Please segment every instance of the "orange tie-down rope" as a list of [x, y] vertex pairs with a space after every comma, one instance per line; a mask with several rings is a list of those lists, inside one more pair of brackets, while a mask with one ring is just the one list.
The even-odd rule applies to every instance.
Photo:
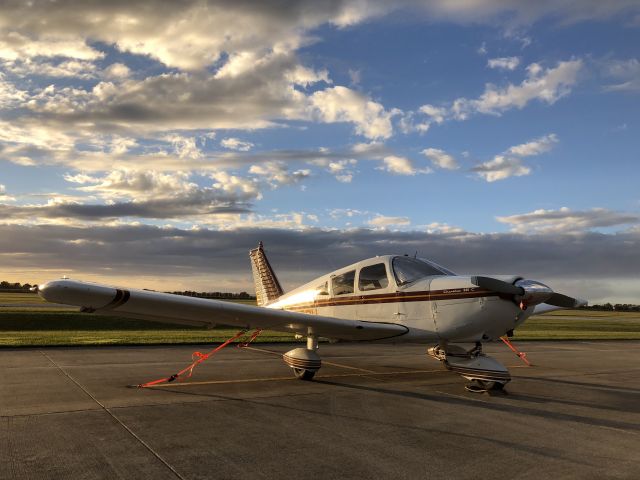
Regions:
[[526, 353], [520, 351], [516, 349], [508, 339], [506, 336], [502, 336], [501, 339], [520, 359], [529, 366], [533, 366], [532, 365], [528, 360], [526, 357]]
[[[195, 367], [206, 360], [238, 338], [246, 335], [246, 330], [242, 330], [211, 351], [204, 354], [198, 351], [194, 352], [192, 355], [192, 360], [194, 360], [190, 365], [177, 373], [170, 376], [145, 383], [136, 385], [130, 385], [130, 387], [145, 388], [160, 384], [173, 382], [178, 379], [182, 380], [183, 375], [188, 372], [185, 378], [190, 378]], [[243, 348], [249, 345], [260, 334], [262, 330], [258, 328], [251, 336], [248, 341], [240, 343], [236, 346]]]

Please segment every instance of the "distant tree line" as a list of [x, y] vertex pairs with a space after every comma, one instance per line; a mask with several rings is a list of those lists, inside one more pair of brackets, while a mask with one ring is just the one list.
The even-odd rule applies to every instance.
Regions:
[[588, 310], [611, 311], [631, 311], [636, 312], [640, 311], [640, 305], [632, 304], [616, 304], [607, 303], [603, 304], [598, 304], [581, 307], [579, 308]]
[[5, 281], [0, 281], [0, 292], [28, 292], [30, 288], [36, 285], [27, 283], [23, 284], [17, 282], [13, 283]]
[[254, 300], [257, 298], [251, 295], [244, 291], [239, 293], [219, 292], [206, 292], [184, 291], [175, 291], [171, 292], [166, 292], [178, 295], [189, 296], [193, 297], [213, 299], [235, 299], [250, 300]]

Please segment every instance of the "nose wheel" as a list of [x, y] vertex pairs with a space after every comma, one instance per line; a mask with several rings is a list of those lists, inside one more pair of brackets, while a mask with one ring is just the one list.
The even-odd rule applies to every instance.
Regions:
[[479, 342], [470, 349], [464, 344], [452, 344], [438, 345], [429, 349], [427, 354], [441, 361], [447, 369], [459, 374], [469, 382], [464, 386], [468, 392], [479, 393], [503, 390], [505, 386], [511, 379], [508, 369], [501, 363], [482, 352], [482, 346]]
[[465, 385], [465, 389], [473, 393], [483, 393], [491, 391], [503, 391], [505, 384], [500, 382], [475, 379], [470, 381]]
[[307, 370], [299, 368], [293, 368], [293, 371], [296, 378], [300, 380], [304, 380], [308, 381], [312, 380], [316, 372], [316, 371]]

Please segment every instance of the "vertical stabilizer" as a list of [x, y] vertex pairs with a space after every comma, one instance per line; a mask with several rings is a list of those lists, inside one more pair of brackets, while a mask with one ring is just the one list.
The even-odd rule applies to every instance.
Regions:
[[279, 298], [284, 292], [265, 254], [262, 242], [260, 242], [258, 248], [254, 249], [250, 251], [250, 256], [255, 287], [257, 302], [259, 306], [265, 305]]

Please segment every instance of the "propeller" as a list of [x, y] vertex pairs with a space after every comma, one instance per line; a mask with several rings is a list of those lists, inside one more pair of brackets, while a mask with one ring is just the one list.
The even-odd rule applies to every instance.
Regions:
[[558, 293], [554, 293], [545, 303], [556, 306], [567, 308], [574, 308], [581, 305], [579, 304], [584, 303], [577, 299]]
[[524, 288], [490, 277], [478, 276], [473, 276], [471, 279], [471, 283], [482, 288], [499, 293], [510, 295], [524, 295], [525, 291]]
[[475, 276], [471, 278], [471, 283], [479, 287], [498, 293], [508, 295], [513, 295], [515, 300], [525, 308], [529, 305], [533, 305], [543, 303], [564, 308], [574, 308], [584, 303], [584, 302], [568, 296], [555, 292], [547, 286], [539, 282], [520, 279], [513, 284], [491, 277]]

